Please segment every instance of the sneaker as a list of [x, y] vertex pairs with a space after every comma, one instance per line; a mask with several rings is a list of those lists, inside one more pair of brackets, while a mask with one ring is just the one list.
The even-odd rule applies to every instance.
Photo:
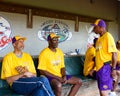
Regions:
[[116, 96], [118, 95], [114, 92], [110, 92], [109, 95], [110, 96]]

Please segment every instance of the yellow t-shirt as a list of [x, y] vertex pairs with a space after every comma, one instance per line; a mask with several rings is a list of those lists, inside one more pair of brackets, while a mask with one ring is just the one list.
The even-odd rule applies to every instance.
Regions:
[[15, 69], [16, 66], [20, 66], [20, 65], [24, 67], [25, 65], [27, 67], [30, 72], [35, 73], [36, 73], [36, 72], [32, 58], [29, 54], [23, 52], [22, 56], [23, 57], [19, 58], [12, 52], [8, 54], [4, 57], [2, 64], [2, 67], [1, 78], [4, 79], [7, 77], [13, 76], [19, 74]]
[[86, 52], [85, 57], [84, 68], [83, 72], [85, 76], [87, 76], [92, 68], [93, 68], [94, 64], [93, 58], [95, 57], [95, 50], [94, 46], [90, 47]]
[[39, 56], [39, 60], [38, 69], [48, 71], [46, 72], [50, 72], [50, 73], [60, 77], [62, 76], [61, 73], [61, 68], [64, 68], [65, 67], [64, 62], [64, 55], [62, 51], [60, 49], [56, 48], [57, 51], [55, 52], [51, 51], [49, 48], [45, 48], [40, 54]]
[[117, 52], [117, 51], [114, 40], [111, 34], [107, 32], [105, 34], [99, 38], [98, 39], [96, 43], [96, 60], [95, 58], [96, 62], [96, 69], [97, 71], [103, 66], [104, 62], [112, 61], [112, 52]]

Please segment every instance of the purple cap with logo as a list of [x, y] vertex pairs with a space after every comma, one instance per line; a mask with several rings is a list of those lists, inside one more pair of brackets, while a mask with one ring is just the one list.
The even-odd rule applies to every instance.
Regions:
[[12, 39], [12, 43], [14, 43], [18, 40], [20, 39], [25, 40], [27, 39], [24, 37], [18, 36], [14, 36]]
[[60, 38], [60, 36], [56, 35], [56, 34], [52, 32], [48, 35], [47, 40], [48, 41], [51, 39], [56, 38]]
[[96, 22], [90, 25], [94, 26], [98, 26], [106, 28], [106, 24], [104, 20], [100, 19], [98, 19], [95, 21]]

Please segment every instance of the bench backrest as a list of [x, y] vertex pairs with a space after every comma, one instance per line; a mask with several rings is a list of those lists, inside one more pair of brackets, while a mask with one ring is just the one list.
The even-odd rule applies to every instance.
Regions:
[[71, 75], [81, 75], [79, 74], [83, 75], [83, 71], [84, 59], [86, 57], [82, 56], [68, 56], [70, 57], [65, 57], [65, 64], [66, 70], [66, 74]]

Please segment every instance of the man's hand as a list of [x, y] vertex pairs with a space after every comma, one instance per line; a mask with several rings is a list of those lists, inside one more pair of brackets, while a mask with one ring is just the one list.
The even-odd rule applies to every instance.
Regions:
[[116, 78], [116, 70], [112, 70], [111, 74], [113, 78]]
[[26, 66], [22, 67], [23, 66], [18, 66], [15, 68], [19, 74], [22, 73], [28, 72], [28, 70]]
[[93, 76], [94, 70], [90, 70], [90, 71], [89, 75], [92, 76]]
[[56, 79], [63, 84], [66, 84], [67, 82], [66, 76], [60, 77], [56, 76], [58, 77]]
[[24, 75], [24, 77], [35, 77], [35, 75], [33, 73], [29, 72], [25, 72]]
[[68, 83], [67, 82], [67, 80], [66, 76], [64, 76], [62, 77], [63, 83], [64, 84]]

